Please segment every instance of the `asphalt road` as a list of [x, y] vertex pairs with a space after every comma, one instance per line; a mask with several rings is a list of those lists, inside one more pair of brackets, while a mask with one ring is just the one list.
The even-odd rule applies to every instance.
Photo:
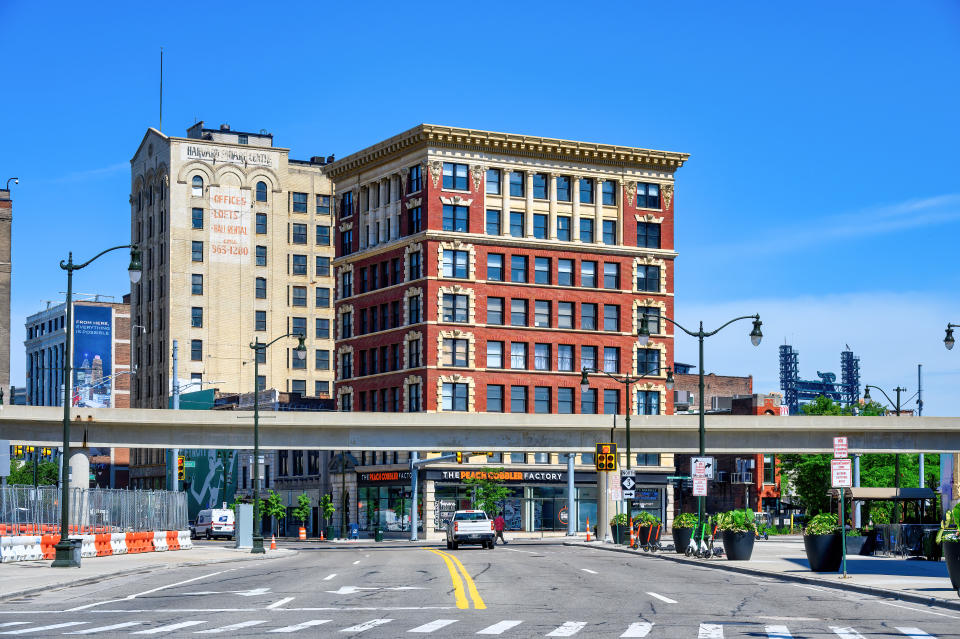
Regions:
[[290, 634], [306, 637], [457, 637], [498, 635], [502, 637], [647, 637], [712, 639], [723, 637], [797, 638], [960, 637], [960, 612], [717, 570], [586, 548], [529, 542], [494, 549], [388, 546], [373, 548], [307, 545], [298, 555], [282, 559], [188, 567], [107, 579], [97, 584], [65, 588], [6, 602], [0, 607], [0, 636], [194, 636], [269, 637]]

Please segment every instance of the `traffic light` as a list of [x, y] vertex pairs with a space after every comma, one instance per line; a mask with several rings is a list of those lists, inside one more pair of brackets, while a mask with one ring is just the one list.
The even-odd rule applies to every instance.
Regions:
[[25, 448], [21, 445], [15, 445], [15, 457], [20, 458], [23, 456], [23, 448]]
[[46, 447], [42, 449], [42, 454], [45, 456], [51, 456], [52, 454], [52, 449], [48, 447]]
[[462, 464], [463, 462], [463, 453], [457, 450], [456, 455], [456, 460], [458, 464]]
[[180, 482], [185, 479], [185, 468], [184, 464], [185, 460], [184, 456], [178, 456], [177, 465], [177, 478]]
[[595, 463], [597, 471], [608, 472], [617, 470], [617, 445], [614, 443], [596, 443]]
[[471, 454], [473, 456], [485, 456], [489, 458], [493, 456], [493, 452], [491, 451], [472, 451]]

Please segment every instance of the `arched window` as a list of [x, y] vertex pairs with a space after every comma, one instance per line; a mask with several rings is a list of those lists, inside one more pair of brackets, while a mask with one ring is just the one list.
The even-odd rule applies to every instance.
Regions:
[[203, 179], [201, 176], [197, 175], [192, 178], [192, 196], [203, 197]]
[[256, 192], [255, 196], [257, 202], [267, 202], [267, 186], [265, 182], [259, 181], [256, 185]]

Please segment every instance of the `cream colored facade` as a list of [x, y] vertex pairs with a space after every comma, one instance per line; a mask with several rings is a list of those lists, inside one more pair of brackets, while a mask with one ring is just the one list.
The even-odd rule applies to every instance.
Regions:
[[262, 387], [329, 398], [333, 385], [332, 356], [333, 281], [329, 264], [333, 258], [333, 224], [329, 209], [333, 185], [322, 173], [323, 160], [291, 161], [288, 149], [273, 147], [270, 134], [203, 128], [202, 121], [189, 129], [186, 137], [170, 137], [150, 127], [131, 161], [131, 241], [142, 248], [143, 277], [131, 292], [133, 362], [139, 367], [133, 387], [133, 407], [165, 408], [173, 385], [172, 340], [178, 340], [178, 378], [182, 393], [213, 387], [225, 392], [247, 393], [255, 388], [253, 340], [267, 341], [305, 328], [307, 353], [302, 369], [295, 365], [296, 338], [282, 339], [268, 349], [258, 368]]

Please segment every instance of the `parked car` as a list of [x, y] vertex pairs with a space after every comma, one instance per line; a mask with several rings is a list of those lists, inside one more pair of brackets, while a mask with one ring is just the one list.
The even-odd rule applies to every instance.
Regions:
[[484, 548], [493, 549], [495, 537], [494, 523], [483, 510], [457, 510], [447, 526], [446, 533], [447, 549], [457, 549], [461, 543], [479, 544]]
[[203, 536], [207, 539], [218, 537], [233, 539], [235, 532], [235, 522], [233, 509], [208, 509], [199, 511], [195, 525], [195, 536]]

